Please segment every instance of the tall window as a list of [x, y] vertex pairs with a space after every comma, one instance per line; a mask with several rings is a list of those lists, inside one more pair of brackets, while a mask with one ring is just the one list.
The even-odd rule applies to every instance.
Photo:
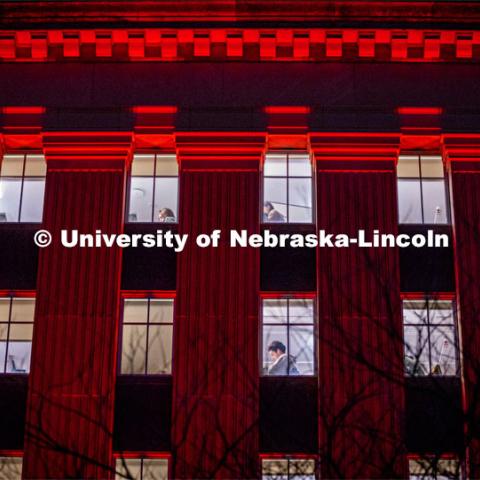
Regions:
[[314, 333], [315, 329], [314, 318], [314, 298], [274, 298], [270, 299], [264, 298], [262, 302], [262, 316], [263, 320], [262, 331], [263, 335], [262, 368], [262, 374], [270, 376], [280, 376], [299, 375], [310, 376], [315, 374], [315, 350]]
[[448, 224], [450, 218], [448, 206], [445, 174], [441, 155], [403, 155], [399, 157], [397, 169], [399, 214], [399, 222], [406, 224]]
[[426, 457], [422, 458], [409, 458], [409, 480], [459, 480], [462, 478], [460, 461], [453, 458]]
[[151, 222], [176, 223], [178, 216], [178, 167], [176, 155], [154, 154], [136, 154], [133, 160], [130, 181], [128, 215], [128, 222]]
[[0, 351], [1, 373], [28, 373], [30, 368], [30, 362], [34, 315], [35, 300], [31, 298], [4, 297], [0, 299]]
[[313, 223], [312, 194], [312, 166], [310, 156], [306, 153], [292, 153], [286, 154], [274, 153], [266, 155], [263, 170], [263, 193], [262, 218], [264, 223]]
[[21, 480], [22, 476], [22, 462], [23, 460], [21, 456], [0, 456], [0, 480]]
[[453, 302], [449, 300], [404, 300], [403, 305], [404, 338], [405, 358], [405, 371], [407, 375], [419, 376], [432, 375], [454, 376], [459, 374], [458, 361], [458, 345]]
[[12, 155], [6, 154], [3, 158], [1, 165], [0, 176], [0, 222], [42, 222], [43, 210], [46, 169], [46, 163], [43, 155], [33, 154], [18, 154]]
[[123, 306], [122, 351], [121, 360], [121, 374], [149, 374], [171, 374], [172, 364], [173, 311], [174, 305], [174, 298], [163, 298], [159, 299], [153, 298], [125, 298]]
[[315, 459], [311, 458], [266, 458], [262, 459], [262, 480], [315, 480], [316, 476], [316, 470]]
[[116, 458], [116, 479], [118, 480], [122, 479], [145, 480], [168, 480], [168, 458]]

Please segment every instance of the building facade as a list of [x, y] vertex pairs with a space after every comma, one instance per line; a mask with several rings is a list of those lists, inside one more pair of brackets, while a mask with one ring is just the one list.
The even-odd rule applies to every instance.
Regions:
[[[205, 2], [89, 1], [81, 2], [47, 1], [3, 1], [0, 10], [0, 478], [270, 479], [364, 478], [480, 478], [479, 428], [480, 320], [480, 4], [475, 2], [283, 1], [210, 0]], [[346, 248], [301, 243], [321, 232], [355, 238], [362, 229], [369, 238], [375, 233], [412, 239], [412, 245], [363, 248], [354, 242]], [[427, 247], [420, 238], [428, 233], [442, 235], [444, 246]], [[252, 239], [246, 246], [228, 244], [231, 231]], [[123, 234], [121, 242], [108, 247], [109, 238]], [[219, 230], [217, 245], [208, 235]]]

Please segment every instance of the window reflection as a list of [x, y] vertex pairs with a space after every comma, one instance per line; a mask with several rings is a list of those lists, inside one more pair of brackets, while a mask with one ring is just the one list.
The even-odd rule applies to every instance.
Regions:
[[316, 469], [315, 460], [311, 458], [274, 458], [270, 459], [266, 458], [262, 460], [262, 480], [315, 480], [315, 471]]
[[0, 222], [30, 222], [35, 223], [42, 222], [45, 185], [46, 165], [43, 155], [31, 154], [12, 155], [6, 154], [3, 158], [1, 165], [0, 176]]
[[461, 473], [461, 465], [458, 459], [451, 458], [431, 457], [420, 457], [422, 458], [409, 459], [409, 480], [459, 480], [462, 478]]
[[458, 374], [458, 353], [455, 322], [452, 301], [420, 300], [405, 300], [403, 306], [404, 325], [405, 371], [407, 375], [419, 376], [432, 375], [454, 376]]
[[133, 160], [130, 181], [128, 215], [128, 222], [143, 222], [176, 223], [178, 215], [178, 167], [176, 155], [152, 154], [136, 154]]
[[23, 459], [19, 456], [0, 456], [0, 480], [21, 480], [22, 476], [22, 465]]
[[397, 169], [398, 189], [399, 222], [409, 224], [449, 224], [449, 216], [445, 178], [442, 159], [440, 156], [424, 155], [403, 155], [399, 157]]
[[171, 374], [173, 331], [173, 299], [150, 299], [124, 299], [122, 342], [121, 374]]
[[116, 479], [118, 480], [128, 478], [126, 479], [139, 480], [168, 480], [168, 458], [117, 458], [116, 463]]
[[312, 206], [312, 168], [309, 154], [266, 154], [263, 173], [263, 193], [262, 218], [264, 223], [312, 223], [313, 219]]
[[262, 305], [262, 316], [263, 320], [262, 335], [263, 352], [262, 371], [263, 375], [277, 376], [300, 375], [314, 375], [315, 371], [314, 364], [314, 299], [304, 298], [277, 298], [275, 299], [263, 299]]

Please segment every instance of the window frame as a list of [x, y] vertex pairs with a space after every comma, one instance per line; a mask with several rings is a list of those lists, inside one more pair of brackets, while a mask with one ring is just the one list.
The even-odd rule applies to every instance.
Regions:
[[[127, 291], [123, 290], [120, 296], [120, 307], [119, 311], [120, 317], [120, 325], [118, 337], [117, 372], [117, 376], [126, 377], [144, 377], [149, 378], [154, 377], [164, 377], [169, 378], [173, 376], [174, 368], [174, 350], [176, 330], [175, 326], [176, 310], [177, 305], [176, 298], [176, 291], [150, 291], [146, 292], [132, 291]], [[155, 300], [162, 299], [173, 300], [173, 308], [172, 323], [162, 323], [157, 325], [172, 325], [172, 353], [170, 373], [147, 373], [148, 365], [148, 332], [150, 324], [148, 320], [150, 315], [150, 300]], [[145, 357], [145, 373], [122, 373], [123, 340], [124, 324], [124, 308], [125, 300], [131, 299], [148, 300], [148, 314], [146, 322], [140, 322], [135, 325], [145, 325], [147, 330]]]
[[[133, 153], [127, 174], [127, 184], [125, 210], [125, 223], [130, 224], [159, 224], [163, 225], [162, 222], [155, 221], [155, 203], [156, 181], [157, 178], [177, 178], [177, 204], [176, 221], [174, 222], [167, 223], [167, 225], [174, 227], [178, 226], [180, 217], [180, 166], [176, 152], [172, 152], [155, 150], [138, 150]], [[135, 221], [130, 221], [129, 218], [130, 203], [131, 197], [131, 186], [132, 178], [151, 178], [153, 182], [152, 189], [152, 203], [151, 220], [147, 222]], [[153, 176], [145, 175], [132, 175], [132, 168], [135, 155], [154, 155], [153, 164]], [[172, 175], [156, 175], [157, 169], [157, 157], [162, 155], [166, 156], [167, 155], [175, 156], [178, 167], [178, 172], [176, 176]]]
[[133, 452], [131, 451], [126, 451], [124, 452], [114, 452], [114, 459], [115, 463], [114, 470], [115, 478], [117, 478], [117, 466], [116, 464], [117, 460], [130, 460], [141, 460], [142, 478], [143, 476], [143, 460], [167, 460], [167, 477], [168, 479], [172, 478], [172, 456], [170, 452], [162, 452], [140, 451]]
[[[313, 154], [307, 150], [291, 149], [293, 150], [284, 149], [279, 150], [269, 150], [263, 154], [260, 169], [260, 198], [259, 215], [260, 225], [265, 226], [279, 226], [292, 225], [307, 226], [316, 225], [316, 168]], [[310, 159], [311, 174], [310, 178], [311, 182], [311, 197], [312, 207], [311, 222], [292, 222], [288, 221], [289, 215], [289, 179], [305, 179], [309, 177], [291, 176], [290, 178], [289, 173], [289, 155], [301, 155], [304, 154]], [[263, 219], [263, 206], [265, 202], [264, 194], [265, 178], [280, 179], [286, 179], [286, 221], [282, 223], [280, 222], [265, 222]], [[265, 162], [268, 155], [286, 155], [286, 176], [265, 176], [264, 171]]]
[[[31, 356], [33, 344], [35, 320], [36, 300], [36, 291], [20, 291], [16, 292], [6, 291], [0, 291], [0, 299], [8, 298], [10, 300], [8, 316], [8, 322], [0, 322], [2, 324], [7, 324], [7, 337], [5, 341], [6, 345], [5, 357], [3, 360], [3, 366], [0, 370], [0, 376], [9, 375], [16, 375], [29, 376], [31, 365]], [[6, 371], [9, 348], [10, 340], [9, 342], [12, 320], [11, 322], [13, 299], [33, 299], [35, 303], [34, 311], [34, 315], [31, 322], [12, 322], [15, 324], [28, 325], [32, 325], [32, 337], [30, 351], [30, 364], [28, 367], [28, 371], [22, 372], [8, 372]]]
[[[259, 299], [259, 336], [258, 347], [260, 377], [265, 378], [314, 378], [318, 377], [318, 314], [317, 297], [316, 292], [260, 292]], [[309, 375], [268, 375], [264, 373], [263, 360], [263, 331], [264, 327], [263, 312], [263, 303], [265, 299], [285, 299], [289, 300], [296, 299], [309, 299], [313, 300], [313, 320], [312, 324], [313, 328], [313, 374]], [[289, 330], [290, 322], [282, 325], [287, 326], [287, 352], [290, 352], [289, 345]], [[289, 319], [289, 315], [288, 311], [289, 305], [289, 301], [287, 304], [287, 319]], [[292, 325], [305, 326], [308, 324], [294, 324]], [[266, 324], [269, 325], [277, 325], [275, 324]]]
[[21, 459], [22, 461], [20, 469], [20, 475], [19, 479], [23, 478], [22, 477], [23, 469], [23, 452], [19, 450], [0, 450], [0, 459], [6, 459], [10, 458]]
[[[455, 294], [443, 292], [425, 294], [419, 293], [401, 293], [401, 300], [402, 328], [403, 349], [403, 359], [405, 364], [405, 348], [406, 342], [405, 338], [404, 301], [422, 301], [426, 306], [426, 314], [427, 322], [417, 324], [427, 328], [428, 336], [428, 352], [429, 372], [425, 375], [415, 375], [407, 373], [404, 364], [404, 377], [409, 378], [427, 378], [431, 377], [438, 378], [461, 378], [462, 374], [461, 351], [461, 343], [458, 320], [458, 307]], [[442, 325], [434, 324], [430, 324], [430, 312], [429, 303], [433, 301], [447, 301], [451, 302], [452, 310], [455, 357], [456, 367], [456, 373], [453, 375], [438, 374], [432, 373], [433, 368], [430, 327], [434, 328]]]
[[409, 453], [407, 456], [408, 480], [411, 478], [410, 465], [410, 461], [418, 461], [423, 459], [425, 462], [436, 460], [438, 461], [443, 460], [452, 460], [458, 462], [459, 468], [459, 474], [458, 479], [462, 480], [466, 479], [466, 474], [465, 463], [459, 458], [457, 454], [448, 452], [439, 455], [428, 452], [424, 454]]
[[[412, 151], [404, 151], [399, 154], [397, 160], [397, 165], [395, 169], [396, 177], [397, 199], [397, 207], [398, 225], [424, 225], [447, 226], [451, 226], [452, 224], [450, 189], [448, 175], [448, 171], [446, 168], [443, 154], [437, 150], [431, 151], [421, 151], [416, 150]], [[441, 223], [437, 224], [425, 222], [424, 194], [423, 193], [423, 181], [436, 181], [440, 182], [440, 177], [423, 177], [422, 172], [422, 166], [421, 157], [429, 157], [433, 156], [440, 157], [442, 162], [443, 176], [443, 182], [445, 189], [446, 223]], [[398, 185], [400, 180], [416, 180], [419, 182], [420, 194], [420, 208], [422, 220], [421, 223], [416, 222], [408, 223], [401, 222], [400, 215], [400, 206], [398, 190]], [[419, 177], [400, 177], [398, 174], [398, 162], [402, 156], [416, 156], [418, 161]]]
[[259, 455], [260, 463], [260, 478], [264, 479], [263, 478], [263, 461], [265, 460], [269, 461], [282, 460], [287, 460], [287, 472], [286, 476], [287, 480], [289, 480], [291, 476], [295, 476], [295, 473], [290, 474], [290, 462], [297, 460], [313, 460], [315, 464], [314, 473], [315, 479], [320, 479], [320, 461], [319, 456], [315, 454], [301, 453], [262, 453]]
[[[18, 203], [18, 213], [17, 220], [1, 222], [3, 224], [33, 224], [38, 225], [43, 223], [45, 206], [45, 193], [47, 174], [47, 165], [45, 156], [43, 151], [39, 150], [28, 150], [20, 149], [22, 150], [6, 151], [1, 155], [0, 170], [0, 181], [3, 179], [21, 179], [19, 202]], [[41, 219], [35, 222], [29, 221], [22, 221], [22, 212], [25, 184], [25, 179], [44, 179], [44, 192], [42, 200], [42, 212]], [[20, 176], [2, 175], [2, 167], [5, 156], [23, 156], [22, 175]], [[28, 156], [43, 156], [45, 163], [45, 175], [25, 175], [27, 159]]]

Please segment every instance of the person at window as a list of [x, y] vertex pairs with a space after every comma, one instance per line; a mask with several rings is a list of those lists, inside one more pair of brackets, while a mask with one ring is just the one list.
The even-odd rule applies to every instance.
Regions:
[[273, 362], [268, 368], [267, 375], [285, 375], [298, 375], [300, 374], [295, 362], [295, 357], [286, 354], [286, 346], [281, 342], [276, 340], [272, 341], [268, 347], [268, 351], [269, 355]]
[[408, 375], [417, 376], [424, 376], [428, 374], [427, 370], [424, 365], [420, 363], [419, 359], [415, 358], [411, 355], [405, 355], [405, 368]]
[[281, 223], [285, 222], [285, 217], [277, 210], [275, 208], [271, 202], [267, 200], [264, 204], [264, 221], [267, 222]]
[[175, 223], [176, 221], [174, 212], [170, 209], [165, 207], [159, 210], [158, 218], [159, 222], [164, 223]]

